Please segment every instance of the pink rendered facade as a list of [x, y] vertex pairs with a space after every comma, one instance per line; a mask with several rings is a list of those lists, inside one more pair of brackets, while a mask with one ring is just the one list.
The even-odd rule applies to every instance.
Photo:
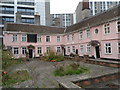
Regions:
[[[101, 58], [116, 59], [120, 59], [120, 36], [120, 31], [118, 28], [118, 20], [114, 20], [106, 23], [103, 23], [99, 25], [88, 27], [90, 28], [84, 27], [86, 28], [76, 30], [72, 32], [67, 33], [59, 34], [42, 35], [42, 32], [40, 35], [41, 39], [40, 43], [38, 40], [36, 43], [30, 43], [26, 41], [22, 41], [22, 35], [28, 34], [28, 31], [27, 33], [23, 32], [11, 31], [4, 31], [4, 41], [3, 41], [5, 46], [11, 46], [12, 48], [13, 55], [17, 58], [21, 57], [25, 57], [24, 51], [23, 47], [25, 47], [27, 51], [27, 46], [31, 45], [35, 47], [34, 49], [32, 48], [32, 58], [37, 57], [39, 57], [40, 52], [42, 54], [43, 54], [47, 52], [47, 47], [51, 47], [57, 52], [61, 53], [65, 52], [66, 55], [70, 55], [70, 53], [75, 53], [80, 55], [78, 56], [82, 56], [86, 54], [90, 56], [90, 57], [94, 56], [96, 58]], [[17, 38], [16, 42], [13, 42], [13, 35], [17, 35], [16, 38]], [[90, 42], [92, 41], [99, 41], [95, 44], [97, 45], [91, 45]], [[46, 42], [46, 36], [50, 36], [50, 42]], [[61, 46], [62, 45], [64, 45], [65, 50], [64, 52]], [[57, 36], [60, 36], [60, 38], [57, 38]], [[28, 52], [31, 52], [31, 51], [28, 50]], [[27, 35], [26, 38], [27, 40]]]

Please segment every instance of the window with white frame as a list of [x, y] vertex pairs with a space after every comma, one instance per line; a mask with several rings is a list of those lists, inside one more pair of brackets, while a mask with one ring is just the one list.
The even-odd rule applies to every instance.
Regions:
[[80, 31], [79, 34], [79, 38], [82, 39], [83, 37], [83, 31]]
[[110, 32], [110, 27], [109, 23], [108, 23], [104, 25], [104, 30], [105, 34], [109, 34]]
[[17, 34], [13, 34], [13, 40], [11, 41], [16, 42], [17, 42]]
[[72, 34], [72, 41], [74, 41], [74, 34]]
[[75, 46], [72, 46], [72, 52], [75, 53]]
[[120, 32], [120, 19], [117, 23], [118, 29], [119, 34]]
[[61, 48], [59, 47], [57, 47], [57, 51], [58, 53], [61, 52]]
[[84, 51], [83, 45], [80, 45], [80, 53], [83, 53]]
[[41, 35], [37, 35], [37, 42], [41, 42]]
[[37, 47], [38, 54], [42, 54], [42, 47]]
[[60, 42], [60, 36], [57, 36], [57, 42]]
[[28, 35], [24, 34], [22, 36], [22, 41], [25, 42], [27, 41], [27, 36]]
[[46, 52], [48, 53], [50, 51], [50, 47], [46, 47]]
[[106, 43], [105, 46], [105, 53], [107, 54], [111, 54], [112, 52], [112, 50], [111, 43]]
[[70, 53], [70, 47], [68, 45], [67, 50], [67, 52]]
[[120, 54], [120, 41], [118, 44], [118, 54]]
[[26, 47], [22, 47], [22, 54], [26, 54]]
[[50, 36], [46, 36], [46, 42], [50, 42]]
[[18, 55], [19, 53], [18, 47], [14, 47], [13, 49], [13, 53], [14, 55]]
[[86, 49], [87, 47], [87, 52], [90, 53], [91, 51], [91, 45], [89, 44], [88, 43]]
[[87, 28], [86, 33], [87, 38], [91, 37], [90, 36], [90, 30], [88, 29]]
[[68, 34], [67, 37], [67, 41], [71, 40], [70, 39]]

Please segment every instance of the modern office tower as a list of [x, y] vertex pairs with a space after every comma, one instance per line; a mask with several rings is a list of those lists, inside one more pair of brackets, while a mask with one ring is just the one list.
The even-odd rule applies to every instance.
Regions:
[[40, 15], [40, 22], [41, 20], [40, 24], [43, 25], [50, 26], [51, 24], [50, 20], [51, 22], [50, 8], [50, 0], [35, 0], [35, 12], [38, 12]]
[[2, 18], [3, 22], [16, 22], [16, 12], [20, 12], [22, 17], [21, 19], [23, 20], [20, 22], [25, 23], [34, 24], [34, 16], [36, 13], [40, 14], [40, 21], [41, 19], [40, 24], [43, 25], [49, 25], [50, 23], [50, 21], [48, 20], [50, 17], [50, 0], [2, 0], [0, 3], [0, 12], [1, 10], [0, 15]]
[[52, 20], [52, 26], [65, 27], [67, 27], [73, 24], [73, 14], [71, 13], [66, 13], [64, 14], [51, 14]]
[[[119, 4], [120, 2], [120, 1], [94, 1], [90, 0], [88, 1], [89, 3], [90, 15], [93, 16], [91, 15], [96, 15], [96, 14], [104, 11], [110, 8]], [[82, 20], [80, 19], [81, 15], [82, 7], [82, 2], [79, 2], [79, 3], [76, 9], [74, 15], [73, 13], [74, 19], [74, 23], [77, 23]], [[84, 0], [83, 1], [84, 3]]]
[[91, 15], [96, 15], [96, 14], [104, 11], [110, 8], [119, 4], [120, 2], [120, 1], [100, 1], [98, 2], [94, 1], [90, 1], [89, 4], [91, 12]]
[[[19, 20], [19, 24], [20, 23], [35, 24], [34, 23], [35, 16], [33, 15], [39, 14], [40, 16], [40, 23], [41, 25], [45, 25], [49, 26], [51, 25], [50, 22], [50, 0], [1, 0], [0, 3], [0, 38], [2, 38], [2, 31], [4, 24], [4, 23], [9, 22], [17, 22], [15, 21], [19, 19], [15, 19], [21, 15], [21, 20]], [[18, 14], [17, 12], [19, 12], [19, 16]]]

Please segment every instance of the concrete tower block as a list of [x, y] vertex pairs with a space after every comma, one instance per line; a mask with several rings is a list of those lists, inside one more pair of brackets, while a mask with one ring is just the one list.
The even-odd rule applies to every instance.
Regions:
[[39, 13], [36, 13], [34, 20], [34, 22], [36, 25], [40, 25], [40, 17]]
[[16, 12], [16, 23], [21, 23], [22, 21], [21, 17], [21, 13], [20, 12]]

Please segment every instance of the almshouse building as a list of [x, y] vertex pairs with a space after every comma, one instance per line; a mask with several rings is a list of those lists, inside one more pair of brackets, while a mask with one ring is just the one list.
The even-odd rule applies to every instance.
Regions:
[[28, 24], [14, 23], [8, 23], [5, 25], [4, 32], [4, 39], [3, 41], [6, 48], [11, 50], [13, 54], [16, 58], [22, 57], [26, 57], [25, 56], [26, 49], [28, 51], [29, 55], [30, 58], [39, 57], [39, 54], [43, 54], [49, 51], [50, 49], [51, 48], [58, 53], [61, 53], [65, 55], [70, 55], [70, 53], [79, 54], [79, 56], [82, 56], [86, 54], [90, 56], [90, 57], [101, 58], [111, 59], [120, 60], [120, 14], [119, 9], [120, 11], [120, 5], [119, 5], [104, 12], [98, 14], [94, 16], [88, 17], [90, 18], [85, 18], [80, 22], [71, 26], [67, 27], [66, 29], [62, 28], [52, 27], [37, 25]]

